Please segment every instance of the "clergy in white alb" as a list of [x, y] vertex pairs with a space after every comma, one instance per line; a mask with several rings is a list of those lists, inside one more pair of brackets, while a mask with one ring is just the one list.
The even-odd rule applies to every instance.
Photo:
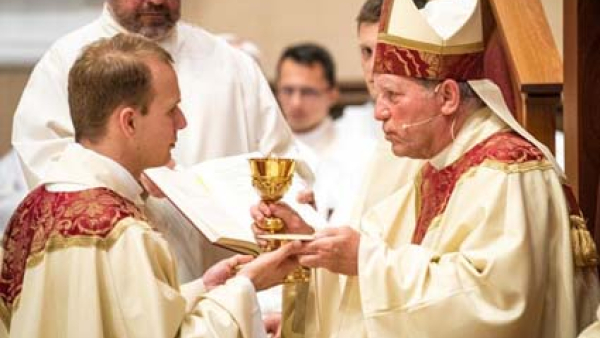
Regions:
[[[449, 337], [498, 337], [574, 338], [592, 321], [599, 299], [596, 267], [598, 258], [580, 212], [566, 184], [566, 179], [549, 150], [518, 125], [510, 113], [497, 86], [481, 77], [483, 44], [479, 0], [431, 0], [421, 12], [411, 0], [384, 0], [375, 63], [375, 84], [379, 93], [375, 117], [382, 122], [385, 135], [395, 155], [425, 160], [416, 178], [365, 212], [360, 222], [350, 226], [316, 231], [316, 241], [305, 244], [300, 264], [316, 268], [309, 298], [306, 331], [309, 337]], [[273, 214], [284, 219], [290, 232], [307, 232], [311, 229], [284, 205], [261, 205], [253, 210], [256, 221]]]

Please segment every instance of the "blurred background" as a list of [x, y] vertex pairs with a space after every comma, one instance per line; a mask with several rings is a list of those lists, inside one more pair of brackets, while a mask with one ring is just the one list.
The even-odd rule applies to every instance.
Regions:
[[[356, 36], [355, 18], [364, 0], [182, 0], [182, 16], [184, 20], [201, 26], [214, 33], [229, 33], [253, 42], [261, 50], [261, 64], [266, 77], [272, 82], [278, 56], [285, 47], [293, 43], [308, 41], [320, 43], [331, 51], [336, 61], [342, 94], [341, 105], [362, 103], [368, 96], [362, 80]], [[0, 0], [0, 157], [9, 149], [12, 125], [12, 116], [29, 75], [36, 62], [53, 41], [72, 30], [89, 22], [99, 16], [103, 0]], [[563, 0], [542, 0], [545, 12], [551, 27], [554, 38], [562, 56], [563, 46]], [[514, 1], [515, 7], [520, 2]]]

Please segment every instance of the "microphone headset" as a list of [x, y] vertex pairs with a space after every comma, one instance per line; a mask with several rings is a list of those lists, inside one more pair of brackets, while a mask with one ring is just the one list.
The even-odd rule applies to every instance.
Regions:
[[[404, 123], [399, 126], [403, 130], [409, 129], [409, 128], [413, 127], [427, 124], [431, 122], [436, 118], [444, 114], [441, 113], [439, 114], [431, 117], [414, 123]], [[438, 84], [434, 89], [434, 95], [438, 93], [439, 88], [440, 84]]]

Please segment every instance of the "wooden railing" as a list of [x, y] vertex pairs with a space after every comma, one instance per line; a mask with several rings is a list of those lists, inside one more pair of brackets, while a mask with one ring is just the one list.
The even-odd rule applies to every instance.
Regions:
[[489, 48], [486, 57], [486, 72], [503, 87], [503, 92], [518, 121], [537, 138], [545, 144], [554, 152], [555, 146], [556, 113], [561, 105], [561, 96], [563, 84], [563, 66], [540, 0], [511, 1], [507, 0], [485, 0], [483, 8], [485, 29], [489, 40]]

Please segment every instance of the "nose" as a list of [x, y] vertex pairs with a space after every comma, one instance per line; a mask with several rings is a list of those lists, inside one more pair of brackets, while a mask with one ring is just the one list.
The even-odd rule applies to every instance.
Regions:
[[390, 112], [389, 107], [380, 102], [383, 101], [379, 98], [380, 94], [379, 93], [376, 103], [374, 115], [375, 119], [379, 121], [384, 121], [390, 118]]
[[181, 109], [178, 109], [177, 117], [176, 122], [176, 126], [177, 130], [179, 130], [184, 129], [187, 125], [187, 120]]
[[290, 105], [295, 108], [299, 107], [301, 105], [302, 99], [302, 95], [300, 90], [296, 90], [290, 95], [289, 99]]

